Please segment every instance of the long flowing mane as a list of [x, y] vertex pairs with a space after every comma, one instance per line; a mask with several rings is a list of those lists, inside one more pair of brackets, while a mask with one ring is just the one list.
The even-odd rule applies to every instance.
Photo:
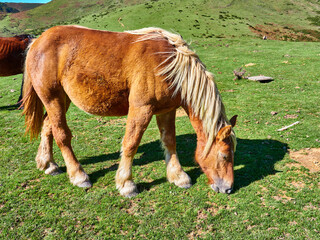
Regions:
[[[209, 151], [216, 136], [221, 127], [228, 125], [230, 123], [227, 119], [224, 106], [222, 102], [220, 94], [215, 83], [212, 73], [208, 72], [205, 66], [200, 60], [197, 54], [189, 48], [188, 44], [184, 41], [180, 35], [171, 33], [159, 28], [145, 28], [139, 30], [127, 31], [128, 33], [141, 35], [138, 41], [142, 41], [156, 39], [165, 39], [174, 46], [173, 51], [169, 53], [169, 57], [160, 65], [159, 75], [166, 76], [166, 80], [171, 81], [171, 85], [170, 87], [174, 89], [174, 94], [180, 93], [182, 100], [186, 102], [192, 108], [193, 114], [201, 120], [203, 125], [203, 129], [207, 137], [207, 142], [202, 156], [206, 156]], [[235, 137], [232, 137], [234, 145], [236, 144]]]

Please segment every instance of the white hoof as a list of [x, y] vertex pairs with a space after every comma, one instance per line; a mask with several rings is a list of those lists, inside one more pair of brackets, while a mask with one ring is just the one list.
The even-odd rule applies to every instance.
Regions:
[[90, 182], [89, 177], [85, 172], [80, 172], [77, 174], [79, 175], [74, 178], [70, 178], [71, 183], [76, 186], [83, 188], [88, 188], [92, 187], [92, 183]]
[[91, 188], [92, 187], [92, 183], [89, 181], [91, 180], [87, 180], [87, 181], [77, 184], [76, 186], [83, 188]]
[[55, 176], [53, 175], [57, 175], [63, 172], [59, 169], [59, 168], [57, 164], [53, 163], [50, 162], [49, 165], [49, 167], [45, 169], [45, 174]]
[[118, 186], [117, 187], [120, 192], [121, 195], [125, 197], [132, 198], [130, 197], [135, 197], [138, 193], [137, 187], [136, 186], [134, 182], [132, 181], [126, 181], [122, 187]]
[[168, 175], [168, 179], [170, 183], [174, 183], [177, 186], [181, 188], [185, 188], [186, 189], [192, 187], [191, 178], [183, 171], [176, 175], [170, 175], [172, 176]]

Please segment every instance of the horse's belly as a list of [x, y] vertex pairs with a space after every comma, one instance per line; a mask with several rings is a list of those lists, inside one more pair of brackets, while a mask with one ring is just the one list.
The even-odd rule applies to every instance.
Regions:
[[72, 102], [78, 107], [84, 111], [91, 114], [103, 116], [120, 116], [127, 115], [129, 107], [128, 99], [129, 93], [125, 83], [113, 80], [105, 80], [105, 77], [99, 76], [92, 78], [85, 78], [82, 76], [78, 76], [77, 79], [70, 80], [64, 82], [63, 86], [67, 94]]
[[15, 59], [9, 58], [5, 59], [0, 59], [0, 76], [9, 76], [19, 74], [23, 72], [22, 69], [22, 64]]
[[103, 116], [120, 116], [127, 115], [129, 106], [128, 102], [128, 98], [126, 97], [126, 93], [120, 94], [122, 93], [114, 94], [116, 93], [110, 94], [109, 95], [107, 91], [105, 96], [97, 95], [99, 96], [88, 95], [84, 95], [84, 97], [77, 97], [69, 96], [72, 102], [78, 107], [84, 111], [91, 114]]

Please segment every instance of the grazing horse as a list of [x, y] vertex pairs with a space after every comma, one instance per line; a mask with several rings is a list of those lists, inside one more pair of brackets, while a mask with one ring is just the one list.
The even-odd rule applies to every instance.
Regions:
[[[176, 151], [175, 122], [176, 109], [181, 106], [185, 109], [197, 134], [197, 144], [195, 158], [206, 175], [212, 188], [217, 192], [230, 193], [234, 182], [233, 164], [236, 140], [233, 130], [236, 120], [236, 115], [229, 121], [226, 117], [224, 106], [212, 75], [180, 36], [158, 28], [149, 28], [121, 33], [95, 30], [77, 26], [56, 26], [46, 31], [31, 45], [26, 59], [24, 95], [23, 101], [26, 127], [26, 132], [30, 132], [31, 138], [37, 137], [41, 131], [41, 140], [36, 159], [38, 168], [44, 170], [46, 174], [57, 174], [60, 170], [53, 159], [52, 146], [54, 138], [62, 153], [71, 183], [80, 187], [92, 187], [89, 178], [76, 158], [71, 145], [72, 134], [67, 125], [66, 113], [71, 102], [87, 113], [103, 116], [118, 116], [127, 115], [126, 131], [122, 143], [121, 158], [116, 175], [116, 185], [122, 196], [131, 197], [137, 195], [137, 189], [132, 177], [132, 162], [143, 134], [153, 115], [155, 115], [165, 153], [168, 181], [182, 188], [190, 188], [192, 179], [182, 170]], [[44, 115], [43, 105], [46, 111]]]
[[[9, 76], [23, 73], [24, 67], [25, 57], [25, 53], [27, 48], [29, 44], [32, 39], [32, 35], [25, 34], [24, 35], [20, 35], [12, 37], [0, 37], [0, 77], [5, 76]], [[22, 97], [23, 80], [22, 78], [22, 82], [20, 96], [18, 101], [20, 101]]]

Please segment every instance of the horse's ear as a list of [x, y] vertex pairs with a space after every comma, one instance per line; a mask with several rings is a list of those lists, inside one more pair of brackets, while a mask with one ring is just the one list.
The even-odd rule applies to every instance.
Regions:
[[233, 128], [236, 124], [237, 119], [238, 115], [234, 115], [230, 120], [231, 125]]
[[231, 133], [232, 127], [231, 125], [228, 125], [226, 126], [219, 130], [219, 131], [216, 138], [217, 138], [218, 141], [222, 141], [229, 137]]

